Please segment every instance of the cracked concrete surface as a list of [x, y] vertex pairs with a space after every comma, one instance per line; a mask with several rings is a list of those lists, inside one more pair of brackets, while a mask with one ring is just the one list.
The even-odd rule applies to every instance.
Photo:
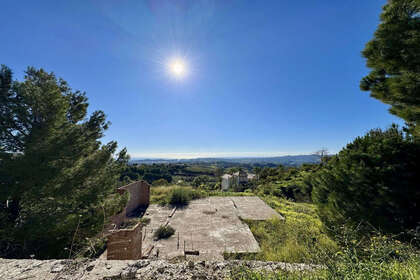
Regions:
[[[271, 208], [258, 197], [210, 197], [208, 198], [191, 201], [189, 205], [184, 208], [177, 209], [173, 215], [169, 217], [173, 210], [172, 208], [155, 205], [150, 205], [144, 216], [151, 219], [150, 224], [143, 229], [143, 242], [142, 249], [144, 253], [153, 246], [152, 255], [161, 259], [169, 259], [185, 255], [183, 250], [199, 251], [199, 256], [188, 256], [188, 258], [196, 260], [223, 260], [223, 253], [256, 253], [261, 250], [252, 233], [247, 225], [240, 220], [242, 219], [257, 220], [262, 220], [273, 218], [283, 219], [284, 218]], [[174, 235], [167, 239], [157, 241], [153, 240], [153, 234], [159, 226], [167, 223], [177, 231]]]

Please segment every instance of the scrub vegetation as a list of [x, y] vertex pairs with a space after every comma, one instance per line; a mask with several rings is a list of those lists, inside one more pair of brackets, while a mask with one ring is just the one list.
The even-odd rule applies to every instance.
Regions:
[[166, 226], [161, 226], [155, 231], [154, 236], [157, 239], [166, 239], [173, 235], [175, 233], [175, 229], [168, 225]]
[[286, 220], [272, 219], [264, 221], [254, 221], [244, 220], [249, 226], [261, 248], [261, 252], [256, 254], [244, 255], [226, 255], [227, 258], [234, 258], [254, 260], [276, 261], [298, 263], [322, 263], [321, 255], [334, 253], [338, 250], [338, 246], [327, 234], [323, 226], [316, 213], [315, 205], [305, 203], [297, 203], [281, 198], [271, 196], [269, 197], [262, 197], [268, 204], [283, 216]]

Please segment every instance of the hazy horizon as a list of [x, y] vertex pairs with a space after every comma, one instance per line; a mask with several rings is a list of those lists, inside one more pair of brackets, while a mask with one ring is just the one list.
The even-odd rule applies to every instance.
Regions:
[[[305, 153], [286, 153], [288, 152], [280, 153], [266, 153], [250, 152], [228, 153], [158, 153], [144, 154], [134, 155], [130, 154], [131, 160], [138, 159], [185, 159], [208, 158], [249, 158], [272, 157], [293, 156], [306, 155], [310, 155], [315, 153], [315, 151]], [[334, 154], [335, 153], [329, 153]]]

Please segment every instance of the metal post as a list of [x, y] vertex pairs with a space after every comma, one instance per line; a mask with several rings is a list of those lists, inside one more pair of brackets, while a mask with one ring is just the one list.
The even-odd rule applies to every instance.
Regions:
[[192, 248], [191, 246], [193, 252], [194, 248], [193, 250], [193, 244], [192, 231], [191, 233], [191, 242]]

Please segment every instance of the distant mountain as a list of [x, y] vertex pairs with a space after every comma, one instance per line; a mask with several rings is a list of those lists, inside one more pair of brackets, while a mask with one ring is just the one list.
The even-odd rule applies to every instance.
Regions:
[[232, 163], [245, 164], [273, 164], [277, 165], [279, 164], [291, 166], [298, 166], [304, 163], [320, 163], [320, 155], [287, 155], [289, 156], [267, 157], [248, 157], [226, 158], [206, 158], [184, 159], [132, 159], [129, 163], [146, 164], [155, 164], [182, 163], [190, 164], [195, 163], [204, 163], [208, 164], [224, 162]]

